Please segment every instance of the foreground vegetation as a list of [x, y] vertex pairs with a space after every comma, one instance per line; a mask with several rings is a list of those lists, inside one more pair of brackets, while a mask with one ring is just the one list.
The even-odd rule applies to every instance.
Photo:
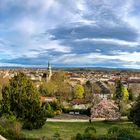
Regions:
[[[41, 129], [29, 131], [30, 130], [23, 130], [22, 132], [25, 136], [29, 138], [30, 137], [34, 138], [41, 137], [46, 136], [44, 137], [50, 138], [55, 137], [56, 133], [57, 135], [59, 134], [62, 139], [69, 140], [77, 135], [77, 133], [83, 134], [86, 128], [90, 127], [94, 127], [95, 128], [97, 132], [96, 133], [97, 136], [102, 136], [107, 134], [109, 129], [110, 128], [115, 126], [118, 127], [123, 128], [121, 127], [128, 128], [135, 128], [133, 124], [134, 123], [128, 122], [92, 122], [91, 124], [88, 122], [47, 122]], [[140, 129], [136, 130], [137, 136], [139, 139], [140, 137]]]
[[[103, 99], [97, 96], [90, 97], [92, 101], [88, 100], [88, 104], [87, 103], [86, 94], [88, 93], [92, 95], [92, 91], [96, 86], [92, 88], [92, 84], [88, 81], [85, 88], [81, 85], [76, 85], [73, 90], [70, 90], [73, 95], [72, 99], [63, 96], [70, 94], [65, 92], [64, 88], [67, 80], [63, 77], [62, 73], [55, 75], [53, 82], [57, 85], [57, 92], [52, 95], [58, 99], [56, 101], [48, 102], [43, 102], [41, 99], [42, 95], [48, 93], [48, 88], [50, 88], [52, 84], [48, 86], [46, 91], [46, 86], [37, 88], [29, 78], [23, 73], [19, 73], [11, 79], [7, 85], [3, 86], [2, 91], [2, 99], [0, 102], [0, 134], [11, 140], [26, 140], [24, 139], [33, 140], [49, 140], [88, 140], [97, 140], [124, 139], [128, 139], [135, 140], [140, 139], [140, 117], [140, 96], [133, 100], [129, 97], [131, 95], [123, 84], [121, 80], [116, 81], [116, 89], [113, 97], [107, 99]], [[62, 113], [62, 112], [67, 113], [71, 111], [80, 113], [83, 112], [91, 118], [105, 118], [109, 122], [98, 122], [88, 123], [80, 122], [74, 123], [70, 122], [65, 123], [51, 122], [46, 122], [46, 119]], [[89, 109], [77, 110], [70, 105], [70, 101], [78, 100], [80, 101], [84, 100]], [[117, 122], [120, 118], [122, 116], [127, 116], [131, 122]], [[70, 88], [66, 88], [66, 92]], [[114, 120], [116, 120], [116, 122], [110, 122]], [[47, 85], [51, 83], [46, 82]], [[91, 89], [91, 91], [85, 91]]]

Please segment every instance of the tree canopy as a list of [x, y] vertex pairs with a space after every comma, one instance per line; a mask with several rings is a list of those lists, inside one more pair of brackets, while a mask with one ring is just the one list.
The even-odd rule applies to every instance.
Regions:
[[138, 100], [139, 101], [135, 103], [131, 110], [129, 115], [129, 119], [135, 123], [133, 124], [135, 124], [140, 127], [140, 101]]
[[2, 97], [3, 95], [2, 104], [2, 113], [10, 114], [14, 115], [23, 122], [23, 127], [27, 128], [28, 129], [39, 128], [44, 125], [44, 124], [46, 121], [46, 111], [42, 104], [40, 100], [39, 94], [37, 90], [34, 86], [31, 81], [25, 74], [21, 73], [19, 73], [10, 80], [9, 84], [2, 89]]
[[125, 87], [121, 81], [122, 80], [118, 80], [116, 83], [116, 93], [115, 97], [120, 100], [128, 100], [129, 96], [129, 94], [127, 88]]
[[74, 87], [75, 98], [77, 98], [82, 99], [84, 95], [84, 87], [82, 85], [78, 84]]

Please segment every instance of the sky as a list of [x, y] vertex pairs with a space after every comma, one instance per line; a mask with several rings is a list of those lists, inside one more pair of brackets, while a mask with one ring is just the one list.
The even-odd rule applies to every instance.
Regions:
[[48, 59], [54, 67], [95, 67], [118, 68], [127, 68], [140, 69], [140, 0], [0, 0], [0, 66], [29, 66], [31, 67], [38, 66], [36, 67], [47, 66]]

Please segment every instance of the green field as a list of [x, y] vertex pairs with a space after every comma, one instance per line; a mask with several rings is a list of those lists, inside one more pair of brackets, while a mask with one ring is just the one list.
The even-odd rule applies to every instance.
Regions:
[[[106, 134], [108, 129], [109, 128], [113, 126], [126, 127], [133, 127], [133, 124], [130, 122], [99, 122], [92, 122], [91, 124], [87, 122], [47, 122], [43, 127], [43, 128], [36, 130], [29, 131], [27, 130], [23, 130], [24, 135], [26, 135], [26, 137], [44, 137], [42, 136], [52, 137], [57, 131], [60, 135], [60, 136], [66, 140], [70, 140], [71, 137], [74, 136], [79, 132], [79, 133], [83, 133], [85, 129], [86, 128], [90, 126], [94, 126], [95, 127], [97, 131], [97, 136], [98, 134], [101, 135]], [[140, 136], [140, 131], [138, 131], [138, 135]]]

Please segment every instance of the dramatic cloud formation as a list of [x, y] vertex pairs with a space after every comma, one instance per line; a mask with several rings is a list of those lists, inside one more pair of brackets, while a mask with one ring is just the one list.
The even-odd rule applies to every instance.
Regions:
[[21, 0], [0, 0], [0, 66], [46, 66], [49, 58], [54, 66], [81, 67], [97, 67], [130, 68], [135, 68], [140, 69], [140, 27], [139, 29], [140, 21], [140, 3], [136, 0], [65, 0]]

